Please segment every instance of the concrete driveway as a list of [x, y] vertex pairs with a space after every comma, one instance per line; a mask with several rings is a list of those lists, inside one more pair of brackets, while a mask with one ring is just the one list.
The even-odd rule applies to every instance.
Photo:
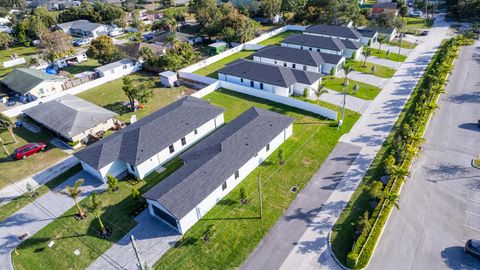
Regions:
[[467, 255], [462, 251], [466, 240], [472, 238], [480, 239], [480, 170], [471, 166], [472, 157], [480, 153], [480, 129], [476, 124], [480, 117], [480, 41], [476, 45], [467, 47], [462, 50], [446, 89], [446, 94], [439, 99], [440, 108], [432, 118], [425, 135], [427, 141], [420, 156], [411, 170], [411, 176], [401, 192], [400, 211], [394, 209], [390, 221], [387, 225], [368, 269], [389, 269], [393, 270], [426, 269], [480, 269], [480, 260]]
[[[381, 78], [373, 75], [360, 72], [356, 71], [353, 71], [349, 73], [348, 78], [354, 80], [372, 85], [382, 88], [388, 83], [389, 79], [385, 78]], [[345, 74], [344, 70], [342, 69], [335, 74], [335, 77], [342, 78], [344, 78]]]

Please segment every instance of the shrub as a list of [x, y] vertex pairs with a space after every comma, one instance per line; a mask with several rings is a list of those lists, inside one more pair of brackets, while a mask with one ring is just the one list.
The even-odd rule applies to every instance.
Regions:
[[353, 52], [351, 56], [351, 59], [354, 60], [356, 59], [356, 52]]
[[282, 149], [279, 149], [278, 154], [279, 165], [284, 165], [285, 162], [284, 157], [284, 153]]
[[107, 183], [110, 190], [114, 191], [118, 190], [118, 179], [111, 175], [108, 175], [107, 178]]
[[131, 196], [135, 203], [139, 200], [140, 196], [140, 193], [138, 189], [134, 187], [132, 187], [131, 190]]
[[71, 141], [67, 142], [69, 146], [73, 147], [79, 144], [81, 142], [77, 140], [78, 141], [69, 142]]
[[239, 195], [240, 201], [242, 204], [246, 204], [247, 202], [247, 197], [245, 189], [242, 186], [239, 191]]
[[330, 75], [333, 76], [335, 75], [335, 69], [333, 66], [330, 71]]
[[308, 98], [308, 88], [304, 88], [303, 95], [304, 98]]

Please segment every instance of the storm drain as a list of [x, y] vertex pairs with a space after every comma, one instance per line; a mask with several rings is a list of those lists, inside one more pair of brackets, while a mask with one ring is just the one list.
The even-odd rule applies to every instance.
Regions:
[[294, 193], [298, 191], [298, 187], [296, 186], [291, 186], [293, 187], [289, 190]]

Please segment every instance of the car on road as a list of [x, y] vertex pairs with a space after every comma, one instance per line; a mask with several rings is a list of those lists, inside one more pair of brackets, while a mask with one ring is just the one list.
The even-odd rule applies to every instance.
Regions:
[[42, 151], [46, 148], [46, 144], [42, 142], [37, 142], [39, 143], [30, 143], [16, 149], [15, 150], [14, 155], [17, 160], [24, 159], [28, 158], [27, 157], [32, 155], [40, 151]]
[[480, 242], [479, 240], [471, 239], [466, 242], [464, 249], [466, 253], [471, 255], [480, 259]]

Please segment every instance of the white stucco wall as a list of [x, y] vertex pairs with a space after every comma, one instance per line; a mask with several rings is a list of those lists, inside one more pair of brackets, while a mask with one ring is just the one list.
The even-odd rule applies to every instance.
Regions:
[[29, 93], [34, 96], [40, 98], [49, 96], [60, 92], [63, 91], [63, 86], [64, 82], [62, 81], [43, 81], [43, 82], [39, 84], [30, 90]]
[[[265, 83], [262, 83], [263, 85], [263, 89], [261, 89], [261, 83], [262, 82], [259, 82], [243, 78], [242, 82], [242, 78], [230, 75], [227, 75], [222, 73], [218, 73], [218, 76], [219, 80], [225, 81], [244, 86], [249, 87], [262, 91], [263, 91], [276, 94], [282, 96], [289, 96], [291, 93], [288, 88], [273, 85]], [[253, 83], [253, 87], [252, 86], [252, 81]]]
[[313, 47], [297, 45], [295, 44], [285, 43], [281, 43], [281, 46], [292, 48], [307, 50], [311, 51], [315, 51], [323, 53], [333, 54], [338, 55], [342, 55], [343, 52], [339, 51], [330, 50], [326, 49]]
[[316, 36], [327, 37], [336, 38], [344, 40], [348, 40], [360, 42], [360, 39], [351, 38], [347, 38], [333, 35], [329, 35], [313, 33], [304, 32], [304, 34], [312, 35]]
[[346, 58], [351, 58], [351, 57], [354, 51], [356, 54], [355, 60], [357, 60], [361, 57], [363, 49], [363, 47], [362, 47], [356, 50], [354, 49], [349, 49], [347, 47], [344, 51], [343, 56]]
[[304, 70], [314, 72], [320, 73], [321, 71], [321, 65], [316, 67], [317, 66], [312, 66], [300, 64], [297, 61], [296, 63], [274, 59], [263, 57], [254, 56], [253, 60], [259, 62], [271, 64], [281, 66], [292, 68], [300, 70]]

